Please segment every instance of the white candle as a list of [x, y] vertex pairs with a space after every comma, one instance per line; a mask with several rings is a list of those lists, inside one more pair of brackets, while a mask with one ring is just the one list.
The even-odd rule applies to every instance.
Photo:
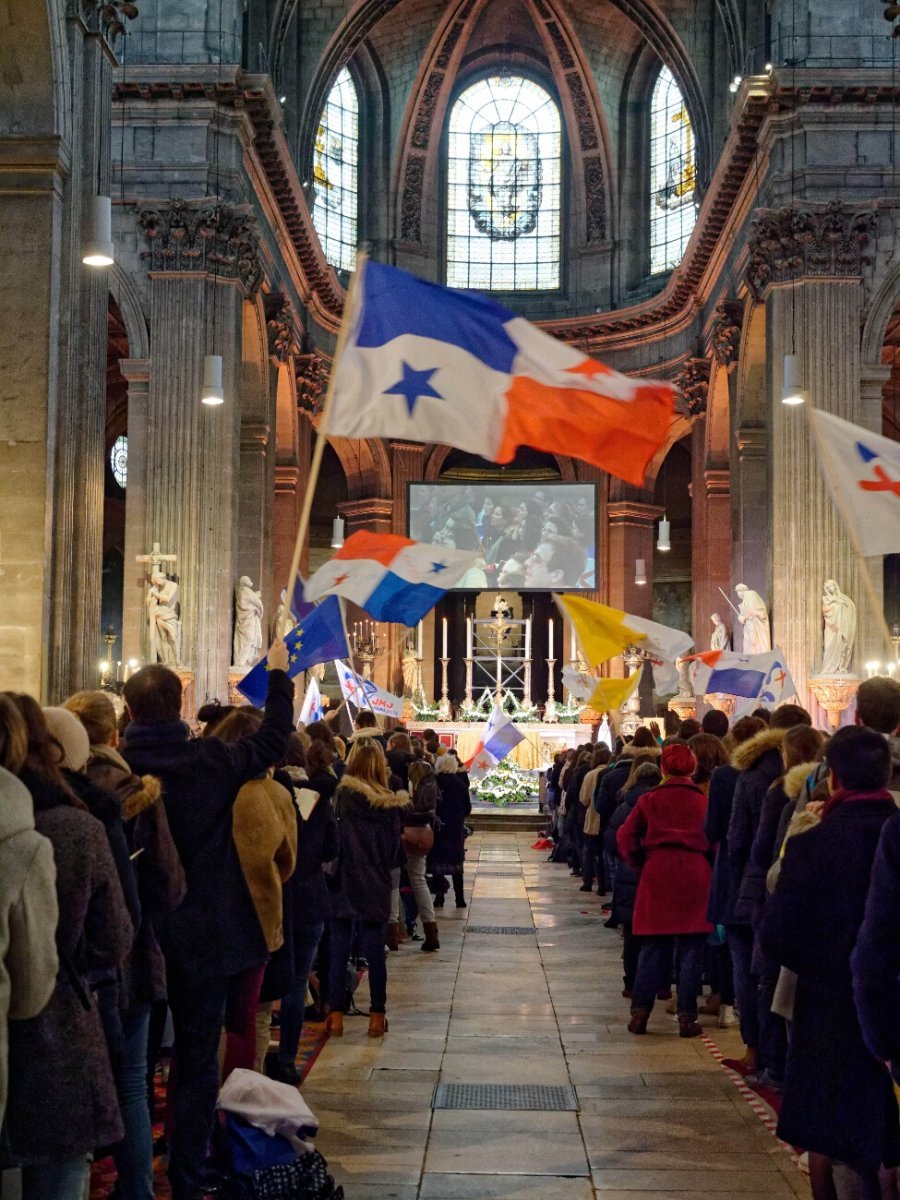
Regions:
[[531, 618], [530, 616], [526, 618], [525, 639], [525, 657], [528, 661], [531, 657]]
[[448, 656], [448, 622], [446, 616], [442, 620], [442, 636], [443, 652], [442, 657], [446, 659]]
[[473, 623], [471, 617], [466, 617], [466, 624], [467, 646], [467, 658], [471, 659], [473, 656]]
[[122, 663], [120, 659], [117, 664], [116, 678], [117, 682], [122, 681]]
[[570, 659], [575, 662], [578, 658], [576, 639], [574, 627], [571, 627], [571, 636]]
[[421, 619], [417, 627], [417, 656], [419, 659], [423, 658], [423, 622]]
[[548, 646], [549, 648], [548, 657], [552, 660], [554, 656], [554, 626], [552, 617], [548, 619]]

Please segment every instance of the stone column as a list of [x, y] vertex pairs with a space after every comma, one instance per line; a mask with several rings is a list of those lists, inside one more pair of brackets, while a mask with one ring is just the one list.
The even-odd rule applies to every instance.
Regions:
[[[768, 598], [769, 494], [768, 486], [767, 437], [765, 427], [747, 424], [739, 427], [735, 432], [731, 476], [731, 527], [733, 534], [731, 549], [731, 584], [742, 582]], [[735, 604], [733, 586], [724, 586]], [[733, 623], [734, 615], [729, 609], [729, 623]]]
[[392, 533], [393, 502], [386, 498], [366, 498], [343, 501], [336, 506], [346, 522], [346, 536], [363, 529], [376, 533]]
[[301, 468], [293, 464], [276, 464], [275, 470], [273, 523], [274, 529], [274, 578], [273, 595], [276, 608], [281, 589], [287, 585], [299, 518], [301, 494], [300, 490]]
[[767, 319], [769, 421], [771, 430], [773, 588], [770, 598], [774, 640], [784, 651], [802, 703], [817, 709], [806, 682], [820, 664], [822, 641], [821, 594], [824, 581], [832, 577], [857, 604], [859, 619], [858, 646], [867, 644], [874, 618], [860, 581], [859, 568], [842, 520], [831, 500], [811, 439], [804, 408], [781, 404], [784, 354], [795, 352], [813, 405], [857, 423], [872, 415], [863, 412], [860, 383], [859, 338], [863, 300], [864, 248], [874, 227], [873, 213], [855, 213], [833, 203], [818, 211], [764, 210], [755, 219], [748, 272], [751, 285], [759, 292], [768, 288]]
[[[403, 536], [408, 536], [408, 483], [422, 481], [424, 473], [424, 445], [420, 443], [390, 441], [393, 506], [391, 532]], [[397, 694], [402, 694], [402, 654], [406, 639], [406, 629], [393, 623], [388, 628], [388, 649], [386, 653], [386, 687]]]
[[697, 651], [707, 649], [711, 632], [710, 614], [718, 611], [731, 626], [732, 614], [718, 588], [729, 594], [731, 562], [731, 506], [728, 468], [705, 468], [706, 450], [705, 431], [701, 422], [694, 430], [694, 465], [692, 487], [692, 538], [693, 634]]
[[148, 653], [145, 605], [147, 566], [136, 561], [137, 557], [147, 554], [151, 547], [147, 540], [147, 474], [149, 395], [149, 360], [141, 359], [120, 360], [120, 369], [128, 383], [127, 429], [128, 443], [128, 476], [126, 492], [124, 555], [124, 575], [121, 654], [123, 663], [131, 659], [146, 661]]
[[[269, 579], [271, 571], [271, 503], [272, 487], [270, 479], [270, 428], [267, 424], [252, 420], [242, 422], [240, 430], [240, 455], [239, 486], [240, 518], [238, 536], [236, 578], [246, 573], [252, 579], [256, 588], [261, 589], [264, 598], [270, 594]], [[275, 614], [266, 612], [267, 620]]]
[[[168, 206], [142, 212], [138, 221], [150, 246], [152, 356], [150, 380], [147, 469], [147, 541], [160, 541], [163, 551], [178, 555], [175, 571], [180, 581], [183, 664], [194, 673], [196, 704], [215, 697], [225, 700], [232, 647], [232, 596], [236, 569], [239, 460], [242, 303], [258, 286], [261, 276], [253, 227], [248, 212], [206, 200], [194, 203], [175, 199]], [[225, 404], [215, 407], [201, 405], [200, 396], [204, 354], [222, 355]]]
[[[656, 505], [633, 501], [610, 501], [607, 508], [609, 545], [609, 605], [648, 619], [652, 616], [652, 573], [656, 523], [663, 514], [663, 509]], [[638, 558], [644, 560], [647, 577], [646, 585], [635, 585], [635, 563]]]

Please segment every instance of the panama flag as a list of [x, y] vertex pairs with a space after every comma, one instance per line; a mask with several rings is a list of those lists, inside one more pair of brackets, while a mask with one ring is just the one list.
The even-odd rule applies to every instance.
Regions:
[[819, 409], [811, 408], [808, 414], [824, 474], [833, 497], [859, 554], [868, 557], [900, 552], [900, 443], [879, 435]]
[[489, 717], [476, 749], [466, 766], [471, 778], [480, 779], [486, 775], [522, 741], [525, 737], [499, 706], [495, 706]]
[[777, 647], [771, 651], [753, 656], [736, 654], [730, 651], [709, 651], [691, 657], [689, 675], [696, 694], [700, 695], [720, 693], [755, 701], [768, 707], [776, 707], [784, 698], [795, 694], [796, 690], [787, 668], [784, 653]]
[[648, 464], [663, 444], [672, 422], [676, 391], [670, 383], [625, 377], [546, 333], [483, 294], [448, 289], [389, 266], [362, 259], [348, 299], [343, 348], [333, 367], [332, 397], [323, 419], [324, 434], [352, 438], [396, 437], [451, 445], [495, 462], [510, 462], [521, 445], [579, 458], [640, 487]]
[[310, 679], [299, 716], [299, 721], [306, 725], [322, 720], [324, 716], [324, 711], [317, 679], [313, 675]]
[[379, 715], [398, 719], [402, 717], [404, 703], [402, 699], [380, 688], [370, 679], [365, 679], [352, 670], [344, 662], [334, 661], [343, 697], [358, 709], [367, 709]]
[[477, 552], [451, 550], [441, 546], [419, 543], [397, 535], [359, 531], [347, 538], [342, 548], [306, 582], [305, 590], [306, 600], [318, 600], [328, 595], [339, 595], [354, 602], [377, 620], [397, 623], [412, 627], [459, 581], [477, 557]]

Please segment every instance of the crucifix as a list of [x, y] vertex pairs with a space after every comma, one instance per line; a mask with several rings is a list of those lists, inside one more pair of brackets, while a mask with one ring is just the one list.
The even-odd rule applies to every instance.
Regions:
[[[158, 636], [160, 625], [156, 609], [163, 605], [166, 612], [171, 607], [174, 618], [174, 598], [177, 593], [177, 585], [172, 581], [167, 581], [163, 567], [163, 563], [176, 563], [177, 555], [161, 553], [159, 542], [153, 542], [150, 554], [136, 556], [135, 562], [148, 564], [147, 574], [150, 586], [147, 597], [150, 650], [150, 661], [154, 663], [160, 660], [158, 652]], [[162, 661], [176, 660], [177, 653], [173, 639], [172, 651], [167, 654], [168, 644], [164, 646]], [[167, 644], [170, 639], [165, 636], [169, 632], [168, 625], [164, 633], [164, 640]], [[155, 577], [160, 577], [158, 584], [154, 582]]]

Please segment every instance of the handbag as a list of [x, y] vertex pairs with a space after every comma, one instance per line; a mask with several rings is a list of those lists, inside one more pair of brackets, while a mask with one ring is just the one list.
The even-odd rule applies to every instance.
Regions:
[[404, 827], [402, 834], [402, 844], [407, 854], [422, 856], [426, 855], [434, 847], [434, 831], [430, 825]]

